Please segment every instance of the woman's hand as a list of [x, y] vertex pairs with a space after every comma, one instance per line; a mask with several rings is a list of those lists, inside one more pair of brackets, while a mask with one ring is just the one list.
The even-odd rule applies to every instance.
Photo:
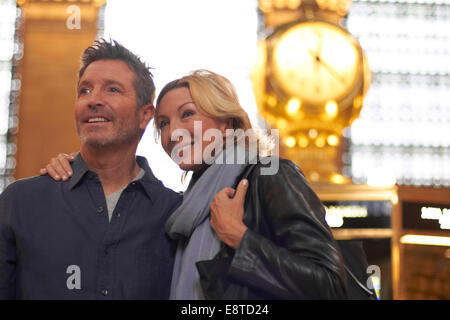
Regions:
[[54, 180], [58, 181], [62, 179], [64, 181], [68, 180], [72, 176], [73, 172], [71, 167], [70, 162], [73, 162], [77, 153], [66, 154], [62, 153], [57, 156], [51, 159], [49, 164], [44, 168], [40, 169], [40, 174], [43, 175], [47, 174], [51, 176]]
[[235, 250], [239, 247], [240, 242], [248, 227], [243, 223], [244, 205], [245, 197], [248, 187], [248, 182], [245, 178], [239, 184], [236, 191], [232, 188], [225, 188], [223, 189], [215, 195], [214, 200], [210, 205], [211, 213], [211, 217], [210, 221], [212, 227], [223, 242]]

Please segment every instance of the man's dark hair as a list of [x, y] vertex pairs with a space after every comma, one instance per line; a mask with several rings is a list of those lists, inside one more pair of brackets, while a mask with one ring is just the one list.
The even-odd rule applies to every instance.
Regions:
[[93, 62], [100, 60], [119, 60], [124, 62], [135, 72], [135, 79], [133, 84], [136, 92], [137, 102], [138, 107], [148, 104], [152, 104], [155, 91], [155, 86], [153, 80], [153, 76], [149, 68], [140, 58], [116, 41], [112, 40], [108, 41], [104, 39], [100, 40], [96, 40], [93, 45], [87, 48], [83, 53], [81, 59], [81, 67], [78, 76], [80, 80], [87, 67]]

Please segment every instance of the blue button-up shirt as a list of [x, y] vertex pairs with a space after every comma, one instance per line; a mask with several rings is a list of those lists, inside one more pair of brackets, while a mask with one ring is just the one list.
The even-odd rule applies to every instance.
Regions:
[[0, 196], [0, 299], [167, 299], [169, 294], [174, 254], [174, 246], [165, 233], [164, 225], [169, 215], [181, 203], [181, 196], [163, 185], [152, 173], [145, 158], [137, 157], [138, 165], [145, 170], [145, 175], [140, 179], [129, 184], [123, 192], [116, 205], [111, 222], [109, 222], [104, 191], [97, 175], [89, 170], [79, 154], [73, 165], [73, 175], [68, 182], [58, 182], [46, 175], [16, 181], [8, 186]]

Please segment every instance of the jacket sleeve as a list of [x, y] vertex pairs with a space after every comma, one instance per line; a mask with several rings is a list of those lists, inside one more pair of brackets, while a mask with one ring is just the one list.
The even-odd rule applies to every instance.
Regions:
[[345, 275], [340, 252], [330, 230], [325, 221], [325, 210], [320, 201], [309, 185], [298, 167], [290, 161], [280, 160], [279, 172], [274, 175], [261, 175], [259, 170], [253, 173], [258, 175], [257, 180], [257, 190], [253, 190], [250, 184], [249, 191], [257, 193], [258, 204], [271, 233], [270, 239], [254, 231], [249, 228], [244, 235], [232, 261], [229, 271], [229, 275], [236, 280], [283, 299], [338, 299], [345, 298]]
[[7, 195], [4, 193], [8, 192], [5, 190], [3, 194], [0, 195], [0, 300], [11, 299], [15, 299], [16, 295], [15, 289], [16, 287], [16, 255], [14, 235], [10, 227], [9, 219], [10, 213], [10, 207]]

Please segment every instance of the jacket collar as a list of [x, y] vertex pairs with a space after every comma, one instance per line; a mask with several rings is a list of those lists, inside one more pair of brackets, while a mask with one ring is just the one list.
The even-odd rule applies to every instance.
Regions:
[[[136, 156], [137, 165], [145, 171], [144, 177], [134, 182], [142, 186], [146, 194], [153, 203], [160, 188], [163, 187], [162, 183], [155, 177], [150, 167], [146, 158], [141, 156]], [[69, 186], [70, 190], [71, 190], [80, 183], [83, 178], [89, 178], [94, 180], [99, 181], [98, 175], [94, 172], [89, 170], [88, 166], [83, 159], [79, 152], [72, 165], [73, 174], [69, 182]]]

